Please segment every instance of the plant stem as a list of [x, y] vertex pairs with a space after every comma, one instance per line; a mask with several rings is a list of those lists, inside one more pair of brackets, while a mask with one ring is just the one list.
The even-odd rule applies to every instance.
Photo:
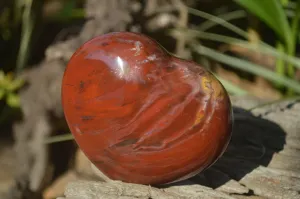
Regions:
[[[276, 73], [281, 75], [284, 76], [285, 76], [286, 71], [285, 70], [285, 63], [283, 59], [282, 58], [278, 58], [277, 60], [276, 58]], [[280, 53], [284, 53], [285, 51], [284, 45], [280, 42], [278, 40], [276, 47], [276, 48]], [[280, 89], [281, 89], [284, 87], [280, 84], [276, 84], [276, 86]]]
[[16, 74], [20, 73], [27, 63], [28, 59], [30, 55], [30, 46], [34, 30], [36, 26], [38, 21], [41, 20], [43, 4], [44, 4], [44, 0], [27, 0], [26, 2], [25, 0], [25, 5], [22, 17], [22, 28], [21, 41], [17, 59], [16, 69], [15, 70]]
[[33, 30], [34, 24], [34, 20], [32, 17], [32, 8], [33, 0], [28, 0], [25, 6], [22, 19], [22, 31], [20, 47], [18, 55], [16, 69], [16, 73], [20, 73], [22, 69], [26, 63], [28, 59], [29, 54], [28, 51], [30, 41]]
[[45, 140], [45, 144], [48, 144], [60, 142], [72, 140], [74, 139], [72, 135], [73, 134], [68, 133], [70, 134], [57, 135], [57, 136], [50, 137]]
[[[300, 10], [300, 1], [297, 1], [297, 5], [295, 13], [296, 13], [294, 17], [293, 18], [291, 26], [292, 35], [291, 36], [291, 40], [292, 42], [286, 47], [288, 47], [287, 52], [289, 55], [294, 56], [295, 54], [297, 40], [297, 36], [299, 28]], [[289, 63], [287, 67], [287, 73], [289, 77], [294, 78], [295, 72], [294, 66], [293, 65]], [[293, 95], [293, 92], [289, 87], [287, 95]]]
[[[246, 12], [243, 10], [237, 10], [224, 14], [216, 16], [222, 19], [227, 22], [232, 20], [242, 18], [247, 16]], [[215, 21], [209, 20], [207, 20], [204, 22], [196, 28], [202, 31], [206, 31], [211, 28], [212, 28], [217, 25], [219, 25], [220, 24], [215, 22]]]
[[241, 36], [247, 39], [248, 39], [248, 35], [247, 32], [232, 24], [223, 19], [205, 12], [195, 9], [189, 7], [188, 9], [189, 13], [207, 19], [223, 26]]

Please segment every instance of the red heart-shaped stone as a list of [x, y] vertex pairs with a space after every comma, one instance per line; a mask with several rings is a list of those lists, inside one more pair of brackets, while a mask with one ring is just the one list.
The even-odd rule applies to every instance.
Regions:
[[142, 34], [123, 32], [118, 32], [99, 36], [83, 44], [74, 54], [70, 60], [64, 74], [62, 88], [62, 103], [66, 119], [70, 129], [78, 145], [95, 166], [111, 179], [134, 183], [147, 184], [163, 184], [185, 179], [195, 175], [212, 164], [222, 155], [230, 140], [232, 127], [232, 115], [231, 104], [227, 92], [217, 79], [209, 72], [195, 63], [174, 57], [167, 53], [158, 43]]

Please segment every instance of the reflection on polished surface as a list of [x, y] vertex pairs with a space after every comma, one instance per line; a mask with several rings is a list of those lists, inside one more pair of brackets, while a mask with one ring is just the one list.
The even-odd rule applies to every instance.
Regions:
[[108, 34], [97, 37], [86, 43], [75, 52], [68, 65], [63, 79], [62, 94], [62, 101], [65, 114], [68, 124], [79, 146], [96, 167], [112, 179], [144, 184], [161, 184], [184, 179], [193, 176], [209, 166], [217, 160], [225, 150], [230, 139], [232, 124], [231, 105], [226, 91], [216, 78], [208, 71], [192, 62], [185, 61], [171, 56], [166, 52], [154, 41], [146, 36], [134, 33], [121, 32]]

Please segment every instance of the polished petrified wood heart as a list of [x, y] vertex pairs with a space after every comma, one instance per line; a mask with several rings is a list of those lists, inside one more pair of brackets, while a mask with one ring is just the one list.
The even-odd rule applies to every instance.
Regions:
[[218, 80], [209, 72], [195, 63], [174, 57], [169, 54], [155, 41], [144, 35], [126, 32], [117, 32], [96, 37], [84, 44], [75, 52], [67, 66], [63, 79], [62, 90], [62, 102], [67, 123], [79, 146], [96, 167], [111, 179], [143, 184], [164, 184], [184, 179], [195, 175], [215, 162], [222, 154], [227, 146], [231, 136], [232, 122], [231, 104], [227, 93]]

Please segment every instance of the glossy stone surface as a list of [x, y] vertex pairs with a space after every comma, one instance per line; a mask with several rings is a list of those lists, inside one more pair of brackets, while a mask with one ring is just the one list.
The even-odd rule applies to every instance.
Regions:
[[227, 93], [217, 79], [209, 72], [197, 64], [171, 56], [153, 40], [144, 35], [126, 32], [120, 32], [98, 36], [82, 45], [74, 54], [68, 64], [63, 78], [62, 93], [62, 101], [67, 123], [79, 146], [96, 167], [111, 179], [140, 184], [164, 184], [188, 178], [198, 173], [212, 164], [221, 156], [228, 144], [231, 136], [232, 122], [231, 104]]

